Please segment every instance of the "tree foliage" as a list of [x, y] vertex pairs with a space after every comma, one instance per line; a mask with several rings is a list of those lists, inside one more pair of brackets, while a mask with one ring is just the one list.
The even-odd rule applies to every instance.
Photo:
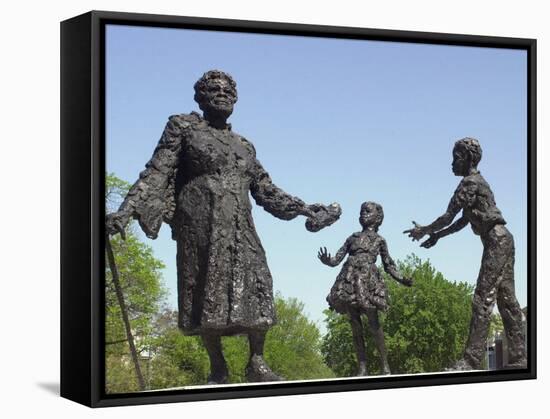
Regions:
[[[449, 282], [428, 263], [413, 256], [398, 265], [401, 271], [414, 279], [413, 288], [406, 288], [387, 278], [390, 308], [381, 318], [385, 332], [389, 363], [394, 373], [409, 373], [441, 371], [461, 356], [467, 334], [471, 310], [472, 287], [464, 283]], [[164, 306], [168, 290], [163, 285], [161, 271], [164, 266], [154, 255], [151, 247], [141, 242], [130, 223], [124, 242], [118, 235], [111, 239], [132, 331], [147, 389], [160, 389], [205, 384], [210, 368], [208, 357], [199, 336], [184, 336], [177, 327], [177, 312]], [[355, 375], [356, 362], [348, 318], [326, 310], [327, 335], [322, 338], [316, 325], [305, 316], [303, 303], [294, 298], [285, 299], [276, 294], [275, 303], [278, 322], [267, 334], [264, 354], [267, 362], [275, 372], [289, 380], [302, 380]], [[106, 267], [105, 295], [106, 389], [108, 393], [134, 392], [139, 390], [121, 315], [121, 309], [116, 297], [110, 270]], [[223, 347], [230, 373], [229, 382], [234, 383], [245, 382], [244, 372], [249, 356], [248, 340], [245, 335], [222, 338]], [[116, 210], [130, 185], [112, 175], [107, 175], [106, 204], [108, 211]], [[379, 369], [378, 355], [365, 323], [369, 368], [371, 374]], [[496, 330], [502, 328], [496, 316], [491, 325]]]
[[131, 186], [129, 183], [119, 178], [113, 173], [108, 173], [110, 174], [106, 174], [105, 191], [105, 196], [106, 212], [109, 213], [116, 211], [124, 198], [127, 194]]
[[[276, 295], [275, 302], [278, 323], [267, 332], [264, 354], [266, 360], [274, 372], [282, 376], [287, 380], [302, 380], [332, 377], [333, 373], [324, 363], [320, 350], [321, 336], [318, 328], [304, 313], [304, 307], [303, 303], [294, 298], [283, 299], [281, 295]], [[248, 340], [244, 337], [228, 337], [223, 340], [224, 352], [228, 361], [231, 382], [245, 382], [244, 370], [248, 361]]]
[[[380, 315], [384, 330], [389, 365], [393, 373], [413, 373], [442, 371], [461, 357], [468, 334], [471, 311], [473, 287], [465, 283], [449, 282], [427, 261], [422, 261], [413, 255], [398, 264], [400, 271], [407, 277], [412, 277], [414, 282], [411, 288], [404, 287], [385, 275], [389, 293], [389, 307], [388, 313]], [[339, 376], [350, 376], [355, 374], [357, 362], [353, 345], [351, 329], [348, 318], [326, 309], [327, 333], [323, 339], [322, 350], [327, 365]], [[379, 371], [379, 358], [364, 318], [363, 322], [367, 345], [368, 368], [371, 374]]]
[[[333, 373], [324, 363], [320, 350], [321, 337], [317, 327], [303, 312], [304, 304], [293, 298], [285, 299], [278, 294], [274, 300], [279, 323], [267, 332], [264, 354], [267, 362], [274, 371], [289, 380], [298, 380], [333, 377]], [[151, 388], [162, 388], [205, 384], [209, 371], [209, 362], [207, 354], [198, 336], [185, 336], [177, 329], [177, 313], [173, 311], [166, 311], [161, 322], [156, 325], [160, 332], [153, 346], [156, 355], [152, 361], [152, 369]], [[229, 336], [222, 338], [223, 351], [227, 362], [230, 375], [228, 380], [232, 383], [246, 383], [244, 372], [249, 356], [248, 340], [246, 336]]]
[[151, 389], [158, 389], [174, 387], [180, 387], [205, 383], [209, 372], [209, 363], [208, 356], [198, 336], [184, 336], [177, 326], [177, 312], [167, 308], [155, 319], [155, 335], [151, 341], [152, 356], [147, 377]]
[[[131, 222], [126, 231], [126, 241], [118, 235], [110, 238], [119, 274], [121, 287], [139, 359], [139, 363], [147, 389], [158, 389], [205, 384], [210, 368], [208, 356], [199, 336], [184, 336], [177, 327], [177, 312], [165, 306], [167, 290], [163, 284], [161, 271], [164, 267], [163, 263], [155, 257], [151, 247], [140, 241]], [[320, 350], [321, 337], [317, 326], [306, 317], [302, 303], [292, 298], [284, 299], [278, 294], [274, 300], [279, 324], [270, 329], [266, 337], [265, 358], [275, 372], [290, 380], [310, 379], [330, 377], [334, 374], [324, 363]], [[106, 265], [105, 280], [105, 322], [106, 392], [119, 393], [140, 391], [122, 319], [121, 307], [117, 300], [110, 269]], [[230, 382], [236, 383], [245, 382], [244, 371], [249, 355], [248, 340], [244, 335], [222, 338], [224, 352], [230, 372]], [[112, 174], [106, 176], [106, 212], [116, 211], [131, 185]]]
[[[150, 341], [153, 331], [153, 321], [164, 301], [167, 291], [162, 282], [161, 269], [165, 267], [162, 262], [154, 257], [152, 248], [141, 242], [133, 231], [131, 224], [126, 231], [126, 240], [122, 240], [120, 235], [110, 238], [119, 276], [119, 280], [138, 356], [143, 359], [150, 350]], [[105, 322], [106, 392], [116, 392], [135, 391], [139, 388], [135, 375], [135, 369], [130, 358], [130, 351], [122, 316], [122, 310], [117, 298], [110, 268], [107, 264], [105, 272]], [[113, 210], [127, 192], [130, 185], [111, 174], [106, 177], [106, 211]]]
[[498, 313], [493, 313], [491, 316], [491, 320], [490, 320], [488, 336], [491, 340], [493, 337], [494, 339], [497, 334], [502, 334], [504, 331], [504, 327], [501, 315]]
[[[125, 240], [121, 240], [119, 235], [111, 239], [111, 241], [125, 301], [133, 333], [138, 339], [142, 347], [147, 344], [145, 337], [151, 335], [153, 318], [160, 309], [167, 292], [162, 282], [161, 269], [165, 267], [162, 262], [154, 257], [151, 247], [144, 244], [132, 234], [128, 234]], [[122, 321], [120, 307], [116, 298], [109, 267], [106, 270], [105, 292], [106, 318], [106, 334], [105, 339], [107, 346], [125, 339], [125, 333]]]

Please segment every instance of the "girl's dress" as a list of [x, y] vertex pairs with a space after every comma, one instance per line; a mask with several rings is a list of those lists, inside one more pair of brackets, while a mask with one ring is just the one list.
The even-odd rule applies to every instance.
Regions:
[[376, 259], [380, 253], [384, 266], [396, 267], [389, 256], [385, 239], [373, 231], [356, 232], [350, 236], [342, 247], [332, 259], [331, 264], [335, 266], [342, 261], [346, 254], [350, 254], [327, 297], [330, 308], [342, 314], [353, 312], [365, 312], [370, 309], [386, 310], [388, 306], [386, 298], [387, 292], [386, 285], [376, 265]]

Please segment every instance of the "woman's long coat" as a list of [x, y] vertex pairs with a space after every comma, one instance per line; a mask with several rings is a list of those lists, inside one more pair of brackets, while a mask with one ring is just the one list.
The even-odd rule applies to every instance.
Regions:
[[170, 117], [159, 143], [139, 180], [134, 184], [121, 208], [129, 208], [148, 237], [155, 239], [163, 221], [171, 226], [173, 239], [177, 241], [179, 327], [187, 334], [193, 334], [218, 331], [222, 335], [244, 333], [250, 330], [267, 329], [275, 323], [272, 279], [261, 242], [256, 232], [251, 213], [249, 190], [257, 204], [278, 218], [288, 220], [294, 218], [303, 210], [304, 204], [300, 199], [290, 196], [275, 186], [256, 158], [254, 147], [247, 140], [231, 131], [230, 126], [220, 129], [212, 127], [198, 114], [190, 113]]

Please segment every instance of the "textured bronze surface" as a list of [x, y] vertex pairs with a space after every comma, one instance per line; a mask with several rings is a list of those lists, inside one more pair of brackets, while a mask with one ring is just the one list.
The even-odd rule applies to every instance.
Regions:
[[[462, 229], [469, 224], [475, 234], [480, 236], [484, 249], [472, 306], [472, 315], [469, 334], [463, 358], [453, 368], [458, 370], [479, 369], [484, 357], [491, 315], [496, 301], [503, 322], [508, 345], [508, 368], [526, 368], [525, 340], [522, 325], [522, 312], [515, 295], [514, 276], [514, 262], [515, 252], [513, 236], [505, 226], [506, 222], [496, 205], [494, 197], [489, 185], [477, 169], [482, 153], [481, 147], [478, 141], [472, 138], [465, 138], [456, 142], [453, 151], [452, 171], [455, 175], [463, 177], [452, 197], [445, 213], [428, 226], [422, 226], [414, 222], [414, 228], [404, 231], [414, 240], [419, 240], [429, 234], [428, 239], [420, 245], [428, 249], [435, 245], [439, 239]], [[454, 218], [462, 210], [462, 216], [453, 223]]]
[[321, 248], [318, 254], [319, 259], [326, 265], [334, 267], [343, 261], [346, 255], [349, 255], [327, 298], [330, 308], [342, 314], [349, 316], [352, 328], [354, 345], [358, 362], [358, 376], [367, 376], [365, 344], [361, 317], [362, 313], [367, 315], [369, 331], [372, 335], [381, 358], [381, 370], [383, 374], [391, 374], [387, 360], [383, 330], [378, 317], [378, 310], [384, 311], [388, 308], [386, 285], [376, 265], [376, 259], [380, 256], [385, 271], [397, 281], [407, 286], [412, 286], [412, 280], [404, 277], [399, 273], [394, 262], [390, 256], [385, 239], [378, 234], [378, 229], [383, 220], [383, 210], [381, 205], [373, 202], [364, 202], [361, 207], [359, 220], [363, 230], [351, 235], [333, 257], [328, 253], [326, 248]]
[[249, 141], [233, 131], [227, 121], [237, 100], [236, 83], [228, 74], [215, 70], [206, 73], [195, 85], [195, 98], [204, 115], [196, 113], [176, 115], [170, 117], [154, 153], [117, 212], [107, 216], [107, 229], [112, 234], [122, 231], [131, 218], [136, 219], [147, 236], [155, 239], [163, 221], [171, 226], [173, 239], [177, 242], [177, 258], [179, 325], [184, 334], [200, 334], [211, 359], [210, 383], [225, 383], [227, 379], [227, 367], [222, 353], [220, 337], [224, 335], [247, 334], [250, 342], [250, 360], [246, 370], [248, 381], [276, 381], [280, 379], [269, 368], [263, 359], [264, 334], [276, 322], [272, 279], [261, 242], [256, 232], [251, 212], [250, 192], [255, 202], [277, 218], [289, 221], [302, 214], [307, 217], [306, 226], [309, 231], [317, 231], [335, 222], [342, 212], [338, 204], [326, 206], [319, 204], [308, 205], [277, 187], [256, 157], [256, 151]]

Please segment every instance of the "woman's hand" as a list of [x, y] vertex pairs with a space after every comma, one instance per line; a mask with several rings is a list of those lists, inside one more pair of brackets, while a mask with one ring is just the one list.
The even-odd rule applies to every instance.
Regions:
[[340, 205], [337, 203], [333, 203], [329, 205], [317, 204], [313, 204], [305, 206], [302, 214], [308, 217], [305, 224], [307, 230], [311, 232], [316, 232], [331, 225], [338, 220], [342, 212]]
[[129, 217], [127, 213], [123, 211], [118, 211], [114, 213], [107, 214], [105, 218], [106, 224], [106, 230], [107, 234], [112, 235], [119, 233], [124, 241], [125, 239], [125, 229], [129, 221]]

